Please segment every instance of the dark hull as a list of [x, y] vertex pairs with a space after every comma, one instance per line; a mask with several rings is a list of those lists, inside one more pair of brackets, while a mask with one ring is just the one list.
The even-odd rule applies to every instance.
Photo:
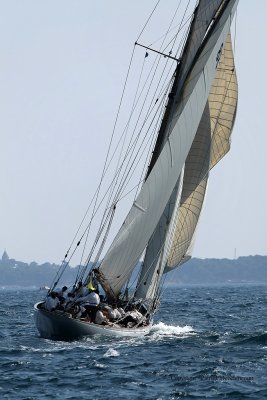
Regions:
[[41, 337], [56, 340], [74, 340], [86, 336], [100, 335], [111, 336], [125, 336], [136, 337], [143, 336], [149, 333], [151, 325], [145, 327], [135, 328], [124, 328], [114, 325], [115, 326], [99, 325], [72, 318], [71, 315], [57, 311], [59, 312], [51, 312], [38, 308], [43, 303], [36, 303], [34, 307], [34, 313], [35, 323]]

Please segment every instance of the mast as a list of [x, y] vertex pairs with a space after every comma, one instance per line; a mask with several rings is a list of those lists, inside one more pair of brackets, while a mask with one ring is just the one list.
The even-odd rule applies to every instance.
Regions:
[[[146, 179], [151, 171], [155, 163], [168, 136], [169, 130], [168, 125], [175, 107], [178, 101], [178, 97], [184, 84], [186, 77], [194, 62], [197, 53], [202, 42], [205, 38], [206, 32], [214, 19], [218, 9], [222, 4], [228, 2], [224, 0], [214, 0], [210, 2], [210, 0], [201, 0], [195, 8], [191, 21], [188, 34], [180, 61], [175, 70], [174, 75], [174, 81], [172, 87], [168, 96], [169, 98], [159, 131], [155, 145], [152, 153], [152, 157], [148, 169]], [[207, 3], [213, 3], [211, 5]], [[174, 97], [176, 98], [174, 103]]]
[[[169, 253], [172, 253], [172, 262], [176, 261], [177, 265], [186, 261], [190, 258], [187, 253], [193, 238], [204, 200], [207, 186], [209, 166], [210, 162], [211, 134], [209, 104], [207, 103], [195, 138], [185, 164], [185, 173], [183, 178], [179, 177], [178, 181], [183, 189], [179, 196], [175, 200], [172, 195], [152, 236], [148, 244], [144, 261], [137, 285], [135, 296], [139, 298], [153, 298], [162, 276], [164, 269], [158, 265], [159, 260], [167, 264]], [[175, 105], [180, 101], [183, 94], [183, 88], [192, 69], [216, 26], [216, 18], [219, 18], [229, 1], [211, 1], [202, 0], [195, 9], [181, 61], [177, 68], [174, 83], [169, 98], [167, 109], [164, 116], [148, 171], [149, 174], [159, 154], [164, 143], [168, 137], [168, 124], [171, 114], [175, 112]], [[201, 27], [198, 21], [206, 21]], [[176, 100], [173, 105], [174, 93]], [[196, 41], [196, 31], [199, 33]], [[165, 257], [161, 256], [164, 251]], [[172, 224], [169, 223], [172, 218]], [[204, 13], [206, 18], [203, 18]]]
[[[198, 10], [193, 20], [195, 28], [192, 32], [192, 43], [179, 72], [183, 83], [180, 88], [180, 80], [175, 81], [176, 88], [169, 117], [166, 122], [164, 138], [161, 143], [161, 149], [130, 211], [104, 258], [99, 269], [110, 286], [113, 293], [117, 296], [133, 270], [136, 263], [146, 247], [158, 224], [170, 199], [182, 171], [204, 112], [215, 75], [219, 57], [227, 37], [238, 0], [215, 1], [203, 0], [199, 2]], [[208, 15], [209, 19], [204, 18]]]

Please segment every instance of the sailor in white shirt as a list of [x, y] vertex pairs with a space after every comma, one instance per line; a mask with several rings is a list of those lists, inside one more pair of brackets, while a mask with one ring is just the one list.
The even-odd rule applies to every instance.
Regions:
[[51, 292], [46, 298], [45, 303], [44, 305], [46, 310], [50, 311], [54, 311], [60, 304], [60, 302], [55, 292]]
[[64, 303], [64, 309], [65, 311], [69, 311], [72, 307], [73, 308], [74, 301], [75, 297], [75, 295], [69, 292], [66, 299]]
[[[144, 317], [141, 313], [132, 307], [131, 306], [131, 310], [126, 313], [122, 318], [120, 322], [122, 325], [131, 327], [130, 326], [138, 325], [143, 322]], [[130, 322], [130, 325], [129, 324]]]
[[89, 294], [83, 297], [78, 298], [76, 301], [76, 303], [78, 303], [82, 305], [86, 310], [86, 313], [89, 315], [91, 322], [94, 322], [97, 310], [97, 306], [98, 306], [100, 302], [100, 298], [98, 294], [94, 291], [91, 291]]
[[95, 319], [95, 323], [101, 325], [107, 325], [109, 323], [107, 318], [104, 315], [101, 309], [98, 309], [98, 311], [96, 313]]
[[108, 319], [109, 317], [110, 321], [112, 321], [120, 319], [122, 315], [121, 314], [118, 309], [117, 309], [115, 304], [111, 306], [113, 307], [111, 308], [109, 308], [108, 311]]
[[91, 291], [90, 293], [85, 296], [81, 297], [79, 297], [76, 301], [76, 303], [80, 303], [84, 305], [97, 306], [98, 306], [100, 302], [100, 298], [97, 292]]
[[143, 317], [143, 316], [139, 311], [135, 309], [136, 310], [134, 310], [129, 313], [135, 320], [140, 321]]
[[118, 310], [122, 317], [123, 316], [126, 314], [123, 308], [121, 307], [119, 307]]

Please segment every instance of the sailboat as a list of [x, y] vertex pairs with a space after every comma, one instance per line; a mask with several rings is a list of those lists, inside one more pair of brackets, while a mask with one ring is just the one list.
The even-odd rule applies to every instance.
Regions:
[[[137, 40], [134, 47], [144, 51], [144, 59], [153, 54], [157, 59], [173, 66], [166, 93], [162, 95], [162, 107], [156, 109], [159, 122], [156, 126], [152, 152], [136, 195], [133, 200], [129, 212], [103, 255], [114, 216], [118, 208], [118, 193], [111, 184], [113, 197], [108, 195], [108, 206], [105, 210], [91, 250], [84, 264], [80, 266], [73, 290], [77, 290], [78, 281], [91, 292], [99, 288], [101, 295], [101, 303], [104, 307], [119, 306], [127, 314], [133, 309], [137, 310], [142, 316], [135, 324], [122, 325], [120, 320], [105, 325], [83, 318], [63, 309], [46, 310], [44, 300], [34, 305], [36, 325], [41, 337], [55, 339], [71, 339], [98, 334], [116, 336], [138, 336], [148, 334], [153, 323], [153, 317], [159, 306], [162, 287], [166, 275], [189, 260], [191, 256], [197, 226], [205, 198], [210, 170], [223, 158], [230, 148], [230, 139], [236, 115], [238, 91], [230, 27], [236, 11], [238, 0], [199, 0], [192, 10], [183, 40], [183, 46], [174, 53], [172, 48], [165, 52], [163, 47], [156, 49]], [[48, 296], [58, 285], [68, 263], [67, 258], [70, 252], [67, 252], [62, 266], [51, 286]], [[114, 184], [118, 182], [120, 167], [116, 169]], [[86, 230], [76, 246], [87, 239]], [[109, 165], [106, 161], [104, 172], [108, 170]], [[129, 174], [129, 170], [124, 176], [125, 182]], [[91, 215], [96, 214], [95, 207]], [[159, 98], [154, 98], [156, 104]], [[184, 19], [177, 30], [182, 26]]]

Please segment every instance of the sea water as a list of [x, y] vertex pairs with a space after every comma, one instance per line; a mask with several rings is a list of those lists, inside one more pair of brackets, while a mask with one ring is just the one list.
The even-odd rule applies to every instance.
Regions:
[[107, 338], [98, 336], [70, 342], [55, 341], [39, 338], [33, 319], [33, 304], [42, 297], [43, 293], [35, 289], [0, 289], [0, 399], [78, 399], [187, 399], [267, 399], [267, 286], [245, 286], [201, 287], [194, 286], [170, 288], [164, 290], [160, 310], [155, 318], [154, 325], [149, 335], [141, 338]]

